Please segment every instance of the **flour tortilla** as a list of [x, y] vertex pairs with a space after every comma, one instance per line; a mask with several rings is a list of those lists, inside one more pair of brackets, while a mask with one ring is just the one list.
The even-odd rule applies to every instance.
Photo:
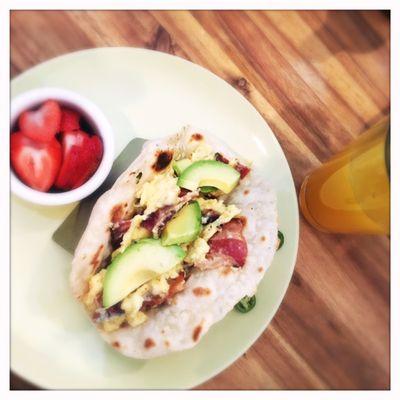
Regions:
[[[271, 263], [276, 250], [277, 240], [277, 214], [275, 193], [265, 180], [252, 168], [251, 172], [228, 197], [228, 203], [234, 204], [241, 209], [247, 220], [243, 233], [247, 241], [248, 255], [244, 267], [227, 269], [221, 268], [202, 271], [195, 269], [186, 283], [184, 291], [176, 295], [173, 304], [148, 312], [149, 319], [143, 324], [137, 327], [124, 327], [110, 333], [105, 332], [97, 327], [102, 337], [115, 348], [126, 356], [143, 359], [156, 357], [195, 346], [212, 325], [223, 318], [244, 296], [255, 294], [257, 286]], [[188, 157], [198, 143], [191, 136], [198, 131], [186, 126], [180, 133], [161, 139], [146, 142], [140, 155], [118, 179], [110, 190], [102, 195], [94, 206], [88, 225], [76, 250], [72, 265], [71, 284], [74, 296], [81, 301], [87, 290], [87, 281], [105, 260], [112, 250], [110, 244], [110, 228], [114, 219], [130, 215], [133, 204], [134, 193], [138, 189], [136, 177], [139, 172], [143, 174], [138, 185], [151, 178], [154, 174], [151, 167], [155, 161], [159, 150], [173, 150], [175, 159], [178, 155]], [[228, 158], [241, 160], [228, 147], [211, 136], [201, 133], [204, 139], [216, 151]]]

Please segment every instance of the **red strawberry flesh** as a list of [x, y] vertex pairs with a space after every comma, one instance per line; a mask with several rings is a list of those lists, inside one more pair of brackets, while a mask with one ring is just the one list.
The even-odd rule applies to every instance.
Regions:
[[32, 110], [24, 111], [20, 116], [18, 122], [21, 133], [33, 140], [40, 142], [48, 142], [54, 139], [55, 135], [60, 131], [61, 111], [59, 104], [53, 100], [48, 100], [41, 105], [37, 110]]
[[45, 143], [36, 142], [27, 137], [20, 132], [12, 133], [10, 140], [11, 154], [11, 164], [15, 172], [21, 180], [23, 182], [34, 189], [45, 192], [49, 190], [53, 184], [60, 169], [62, 157], [61, 146], [59, 142], [54, 139]]
[[103, 153], [103, 147], [101, 139], [97, 136], [91, 136], [81, 130], [62, 133], [63, 162], [58, 176], [54, 185], [59, 189], [68, 190], [74, 189], [84, 184], [93, 174], [97, 169], [101, 161]]
[[76, 111], [68, 108], [62, 107], [61, 112], [61, 118], [60, 131], [63, 132], [78, 130], [80, 129], [80, 118], [81, 118], [80, 114]]

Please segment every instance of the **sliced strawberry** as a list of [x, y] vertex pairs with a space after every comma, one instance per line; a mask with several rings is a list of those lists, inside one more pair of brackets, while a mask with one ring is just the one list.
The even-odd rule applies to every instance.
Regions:
[[101, 161], [103, 153], [103, 147], [101, 139], [97, 136], [89, 137], [89, 141], [87, 142], [86, 157], [86, 167], [85, 173], [81, 173], [83, 174], [75, 180], [74, 188], [83, 185], [94, 173], [97, 169]]
[[87, 181], [97, 169], [101, 161], [103, 153], [103, 147], [101, 139], [97, 136], [90, 136], [84, 132], [79, 130], [77, 131], [66, 132], [62, 134], [62, 142], [63, 162], [58, 176], [54, 185], [59, 189], [68, 190], [77, 188]]
[[80, 128], [80, 114], [74, 110], [68, 108], [62, 107], [61, 110], [61, 118], [60, 131], [63, 132], [67, 132], [77, 130], [81, 129]]
[[24, 135], [20, 132], [16, 132], [11, 135], [10, 143], [11, 151], [11, 164], [18, 177], [26, 184], [32, 188], [44, 192], [49, 190], [53, 184], [60, 169], [62, 158], [62, 152], [60, 143], [55, 139], [45, 143], [34, 141]]
[[21, 132], [26, 136], [34, 140], [42, 142], [47, 142], [51, 141], [59, 130], [61, 118], [61, 110], [59, 104], [53, 100], [48, 100], [42, 104], [40, 108], [34, 111], [26, 111], [21, 114], [19, 118], [19, 127]]

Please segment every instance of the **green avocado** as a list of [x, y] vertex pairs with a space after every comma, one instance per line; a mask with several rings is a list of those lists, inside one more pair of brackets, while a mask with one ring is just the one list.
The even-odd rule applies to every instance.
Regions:
[[161, 239], [163, 245], [181, 244], [190, 242], [197, 238], [201, 230], [201, 210], [197, 201], [195, 201], [183, 207], [176, 215], [173, 219], [168, 222], [162, 233]]
[[[188, 159], [184, 159], [176, 161], [173, 164], [173, 168], [177, 175], [180, 176], [186, 168], [187, 168], [193, 163]], [[219, 189], [216, 188], [211, 186], [205, 186], [200, 188], [200, 191], [205, 194], [213, 192]]]
[[192, 164], [192, 162], [188, 159], [180, 159], [182, 160], [175, 161], [173, 164], [173, 168], [176, 173], [178, 176], [182, 174], [182, 173], [188, 166]]
[[185, 169], [178, 179], [178, 186], [193, 191], [200, 187], [209, 186], [215, 187], [225, 193], [229, 193], [235, 188], [239, 181], [241, 174], [228, 164], [213, 160], [202, 160], [193, 163]]
[[214, 192], [214, 191], [219, 190], [215, 187], [211, 186], [202, 186], [204, 187], [200, 187], [200, 192], [206, 194]]
[[115, 257], [107, 269], [104, 280], [103, 293], [103, 306], [106, 308], [110, 307], [122, 300], [129, 294], [148, 281], [157, 277], [161, 274], [169, 271], [181, 262], [186, 254], [180, 246], [163, 246], [160, 240], [152, 239], [143, 239], [131, 245], [122, 253]]

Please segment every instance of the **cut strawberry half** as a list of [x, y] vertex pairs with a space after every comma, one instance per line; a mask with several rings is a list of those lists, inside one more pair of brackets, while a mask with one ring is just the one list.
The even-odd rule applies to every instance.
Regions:
[[61, 117], [61, 110], [59, 104], [53, 100], [49, 100], [44, 102], [39, 109], [32, 111], [26, 111], [21, 114], [19, 118], [19, 126], [21, 133], [33, 140], [40, 142], [48, 142], [54, 139], [55, 135], [59, 132]]
[[15, 172], [21, 180], [23, 182], [34, 189], [45, 192], [49, 190], [53, 184], [60, 169], [62, 158], [62, 152], [60, 143], [55, 139], [45, 143], [33, 141], [20, 132], [12, 133], [10, 140], [11, 154], [11, 164]]
[[61, 117], [60, 132], [67, 132], [77, 130], [81, 129], [80, 128], [80, 114], [74, 110], [68, 108], [62, 107], [61, 110]]
[[62, 144], [63, 160], [61, 168], [55, 183], [55, 186], [60, 189], [67, 190], [75, 189], [85, 183], [93, 174], [97, 169], [101, 161], [103, 153], [103, 145], [101, 139], [97, 136], [91, 136], [80, 130], [75, 131], [62, 133]]

